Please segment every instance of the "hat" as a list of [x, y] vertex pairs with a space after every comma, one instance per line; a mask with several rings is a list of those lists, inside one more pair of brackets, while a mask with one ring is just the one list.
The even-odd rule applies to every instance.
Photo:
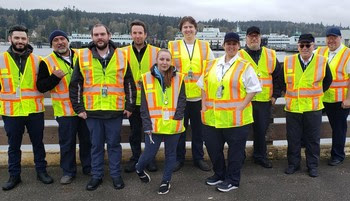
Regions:
[[255, 33], [260, 34], [260, 30], [259, 27], [253, 26], [252, 26], [248, 28], [246, 34], [247, 35], [252, 34], [250, 33]]
[[50, 34], [49, 39], [50, 45], [52, 45], [52, 41], [55, 37], [59, 36], [63, 36], [64, 37], [69, 41], [69, 39], [66, 33], [60, 30], [56, 30], [54, 31]]
[[298, 43], [305, 42], [310, 43], [315, 41], [315, 40], [312, 34], [301, 34], [299, 38]]
[[326, 34], [327, 37], [332, 35], [333, 36], [341, 36], [341, 33], [339, 28], [335, 27], [330, 27], [332, 28], [327, 29]]
[[240, 38], [239, 40], [239, 35], [236, 33], [232, 32], [228, 32], [227, 34], [226, 32], [224, 39], [224, 43], [228, 41], [235, 41], [239, 42]]

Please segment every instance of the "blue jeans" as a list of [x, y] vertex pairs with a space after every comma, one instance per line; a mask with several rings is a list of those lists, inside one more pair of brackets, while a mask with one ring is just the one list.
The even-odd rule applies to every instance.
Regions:
[[116, 178], [120, 176], [121, 168], [120, 164], [122, 153], [122, 149], [120, 143], [121, 139], [120, 135], [123, 117], [121, 116], [117, 118], [107, 119], [87, 118], [86, 122], [90, 132], [91, 144], [91, 170], [92, 178], [98, 179], [102, 179], [104, 175], [104, 149], [105, 141], [107, 144], [108, 159], [109, 161], [110, 175], [112, 178]]
[[155, 144], [151, 144], [150, 139], [150, 137], [146, 135], [145, 138], [145, 147], [144, 151], [138, 161], [137, 166], [136, 164], [136, 169], [138, 172], [142, 172], [149, 163], [153, 160], [159, 149], [162, 140], [164, 140], [165, 148], [165, 164], [162, 181], [170, 181], [171, 179], [172, 173], [176, 163], [176, 148], [179, 140], [180, 134], [174, 134], [170, 135], [166, 134], [152, 134], [152, 138]]

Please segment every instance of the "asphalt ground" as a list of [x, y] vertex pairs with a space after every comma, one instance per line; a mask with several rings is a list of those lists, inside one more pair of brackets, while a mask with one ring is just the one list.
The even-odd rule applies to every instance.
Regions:
[[[126, 186], [121, 190], [114, 190], [111, 179], [108, 175], [108, 166], [105, 166], [105, 176], [102, 184], [96, 191], [86, 191], [85, 187], [91, 177], [82, 174], [80, 167], [76, 179], [70, 185], [61, 185], [59, 182], [61, 175], [61, 169], [57, 166], [49, 166], [47, 170], [50, 175], [54, 178], [55, 183], [47, 185], [43, 184], [36, 179], [35, 169], [32, 167], [22, 167], [22, 182], [15, 189], [8, 191], [0, 191], [0, 201], [25, 201], [56, 200], [82, 200], [86, 201], [93, 200], [144, 201], [157, 200], [167, 201], [174, 200], [192, 200], [196, 201], [211, 200], [261, 200], [276, 201], [285, 200], [302, 201], [315, 200], [319, 201], [350, 200], [350, 160], [345, 160], [343, 164], [335, 167], [328, 166], [327, 161], [324, 159], [320, 161], [319, 172], [319, 177], [313, 178], [308, 176], [304, 160], [302, 166], [302, 170], [292, 175], [288, 175], [284, 174], [284, 170], [287, 165], [287, 160], [273, 160], [273, 169], [266, 169], [254, 164], [251, 160], [246, 160], [242, 171], [240, 187], [238, 189], [225, 193], [219, 192], [214, 187], [205, 185], [203, 181], [214, 173], [212, 171], [204, 172], [193, 166], [190, 161], [186, 161], [185, 166], [179, 171], [174, 173], [171, 183], [171, 188], [169, 193], [165, 195], [158, 195], [157, 192], [162, 178], [163, 162], [158, 162], [159, 170], [154, 173], [149, 173], [152, 179], [150, 183], [146, 184], [140, 181], [135, 173], [121, 173]], [[0, 170], [0, 180], [1, 184], [5, 183], [8, 178], [7, 168], [3, 167]]]

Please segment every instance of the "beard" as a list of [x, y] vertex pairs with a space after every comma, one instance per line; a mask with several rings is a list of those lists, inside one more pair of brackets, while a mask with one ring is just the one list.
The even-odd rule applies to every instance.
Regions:
[[19, 52], [23, 52], [28, 48], [28, 44], [23, 44], [22, 43], [23, 47], [17, 47], [17, 45], [13, 42], [11, 40], [11, 44], [14, 51]]
[[62, 55], [62, 54], [66, 54], [69, 50], [68, 48], [60, 48], [59, 50], [58, 48], [56, 52]]
[[108, 42], [103, 41], [103, 44], [101, 44], [97, 43], [99, 42], [95, 43], [96, 44], [96, 48], [100, 50], [104, 50], [108, 45]]

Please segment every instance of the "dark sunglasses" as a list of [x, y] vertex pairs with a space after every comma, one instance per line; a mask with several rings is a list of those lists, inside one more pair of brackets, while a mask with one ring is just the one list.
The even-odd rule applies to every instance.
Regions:
[[309, 48], [311, 47], [311, 44], [300, 44], [299, 46], [302, 50], [304, 47]]

